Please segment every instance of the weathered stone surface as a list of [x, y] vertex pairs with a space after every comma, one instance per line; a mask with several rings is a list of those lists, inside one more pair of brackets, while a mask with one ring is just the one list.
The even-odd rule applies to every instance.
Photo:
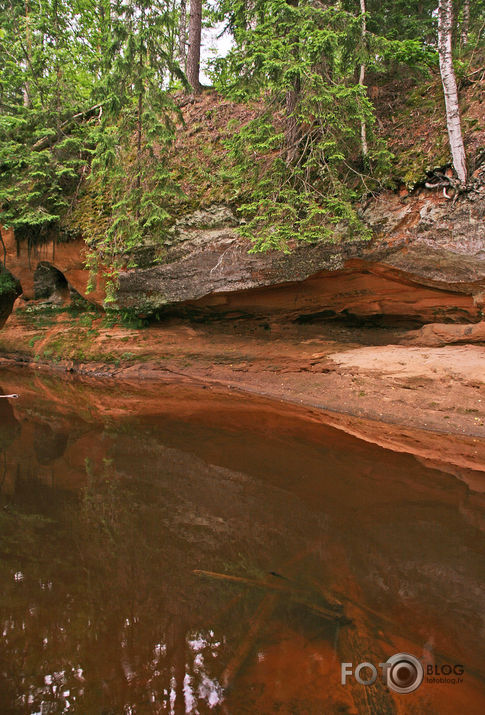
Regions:
[[284, 314], [288, 317], [321, 312], [367, 316], [379, 314], [415, 318], [426, 322], [479, 320], [484, 302], [485, 278], [485, 194], [476, 194], [455, 204], [426, 190], [420, 195], [402, 198], [394, 194], [386, 194], [370, 205], [363, 215], [376, 234], [371, 243], [358, 240], [314, 245], [296, 244], [291, 254], [276, 252], [253, 254], [248, 252], [250, 245], [238, 236], [233, 227], [202, 229], [189, 221], [184, 231], [184, 240], [169, 249], [164, 264], [141, 270], [127, 271], [120, 276], [119, 305], [148, 310], [181, 303], [214, 312], [232, 312]]
[[238, 221], [233, 212], [229, 207], [223, 204], [215, 204], [205, 209], [197, 210], [189, 215], [183, 217], [176, 222], [172, 232], [180, 240], [191, 239], [190, 229], [208, 229], [225, 228], [238, 225]]
[[419, 330], [411, 331], [401, 340], [401, 344], [435, 347], [453, 344], [485, 343], [485, 320], [472, 325], [431, 323], [420, 328]]
[[306, 246], [304, 251], [299, 248], [289, 255], [273, 252], [267, 254], [249, 253], [250, 244], [239, 237], [234, 228], [194, 230], [193, 235], [169, 250], [164, 263], [144, 270], [135, 269], [121, 273], [118, 295], [118, 304], [128, 308], [143, 305], [156, 307], [196, 300], [205, 296], [233, 292], [243, 292], [251, 289], [304, 280], [313, 274], [324, 269], [331, 271], [343, 268], [345, 260], [358, 254], [358, 243], [347, 243], [337, 247], [333, 244]]
[[376, 234], [376, 239], [365, 255], [365, 259], [379, 262], [418, 277], [419, 282], [425, 282], [434, 287], [442, 287], [463, 292], [475, 292], [479, 284], [485, 287], [485, 185], [479, 191], [454, 203], [424, 190], [420, 196], [410, 196], [400, 200], [398, 196], [387, 194], [381, 197], [364, 212], [364, 217]]
[[377, 317], [391, 323], [398, 320], [408, 322], [434, 322], [439, 321], [472, 322], [480, 319], [480, 309], [475, 303], [472, 295], [435, 289], [412, 280], [406, 275], [396, 275], [396, 271], [379, 264], [368, 264], [361, 260], [348, 261], [345, 269], [333, 272], [329, 271], [320, 272], [299, 283], [286, 283], [282, 285], [218, 295], [211, 295], [189, 304], [192, 310], [201, 309], [218, 313], [267, 315], [275, 318], [279, 316], [286, 320], [304, 320], [342, 316], [368, 319]]
[[[454, 203], [429, 190], [404, 197], [389, 192], [372, 201], [363, 212], [363, 218], [373, 230], [374, 238], [371, 242], [340, 240], [337, 233], [335, 243], [296, 244], [290, 254], [275, 251], [262, 254], [249, 253], [250, 244], [236, 232], [237, 219], [228, 207], [217, 205], [182, 218], [174, 227], [171, 241], [161, 262], [150, 265], [151, 248], [146, 246], [142, 267], [121, 272], [117, 301], [118, 307], [149, 313], [168, 306], [222, 313], [242, 313], [280, 315], [293, 319], [310, 314], [334, 315], [345, 314], [360, 316], [384, 315], [411, 318], [425, 322], [477, 322], [481, 319], [485, 295], [485, 186]], [[7, 267], [20, 279], [25, 298], [34, 298], [33, 273], [40, 262], [48, 263], [63, 273], [69, 285], [85, 297], [88, 277], [83, 264], [84, 243], [78, 241], [54, 246], [47, 244], [28, 253], [22, 245], [18, 253], [13, 236], [5, 235], [8, 250]], [[104, 286], [100, 280], [96, 293], [86, 296], [91, 301], [102, 303]]]

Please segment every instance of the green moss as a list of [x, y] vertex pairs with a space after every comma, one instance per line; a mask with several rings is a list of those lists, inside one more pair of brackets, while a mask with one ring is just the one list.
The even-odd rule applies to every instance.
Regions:
[[91, 327], [94, 316], [89, 314], [82, 314], [79, 318], [78, 322], [80, 326], [89, 328]]
[[28, 342], [29, 347], [34, 347], [35, 344], [38, 340], [42, 339], [43, 335], [39, 334], [32, 337]]
[[0, 295], [11, 293], [15, 291], [17, 287], [17, 282], [9, 272], [1, 268], [0, 273]]

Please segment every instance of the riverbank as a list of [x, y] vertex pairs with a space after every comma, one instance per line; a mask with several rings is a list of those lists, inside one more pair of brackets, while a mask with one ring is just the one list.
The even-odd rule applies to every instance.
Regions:
[[484, 374], [485, 346], [458, 344], [437, 347], [414, 345], [416, 331], [372, 326], [357, 326], [335, 321], [322, 324], [274, 324], [252, 320], [216, 321], [189, 323], [174, 318], [142, 328], [112, 324], [99, 313], [79, 313], [40, 305], [13, 313], [0, 335], [1, 366], [23, 365], [35, 370], [85, 376], [140, 387], [153, 410], [153, 388], [156, 383], [172, 383], [195, 387], [207, 387], [217, 391], [230, 389], [275, 401], [282, 413], [297, 408], [307, 410], [309, 419], [321, 421], [353, 435], [396, 451], [409, 452], [429, 461], [478, 472], [485, 472], [485, 389]]

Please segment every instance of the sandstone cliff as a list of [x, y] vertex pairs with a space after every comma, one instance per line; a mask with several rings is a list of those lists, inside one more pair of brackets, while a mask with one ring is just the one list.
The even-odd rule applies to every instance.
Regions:
[[[146, 246], [137, 252], [138, 267], [121, 272], [115, 306], [147, 315], [173, 309], [230, 316], [243, 314], [268, 316], [293, 320], [340, 316], [363, 318], [382, 316], [421, 323], [477, 322], [481, 320], [485, 297], [485, 185], [478, 183], [473, 191], [454, 202], [433, 191], [424, 188], [409, 194], [387, 192], [369, 203], [362, 215], [375, 236], [371, 241], [340, 239], [337, 229], [334, 243], [296, 244], [291, 252], [250, 253], [250, 244], [237, 233], [237, 219], [229, 207], [218, 204], [185, 216], [174, 228], [171, 244], [160, 259], [154, 261], [154, 246]], [[101, 276], [94, 292], [87, 293], [88, 273], [84, 265], [84, 243], [80, 240], [29, 247], [23, 243], [17, 244], [12, 232], [5, 232], [6, 267], [20, 283], [23, 301], [38, 298], [67, 301], [70, 288], [99, 306], [103, 305], [104, 287]], [[11, 309], [10, 298], [3, 307], [5, 318]]]

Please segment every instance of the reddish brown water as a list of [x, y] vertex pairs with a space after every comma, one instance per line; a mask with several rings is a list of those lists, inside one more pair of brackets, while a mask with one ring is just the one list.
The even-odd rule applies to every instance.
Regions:
[[[0, 374], [1, 392], [20, 392], [19, 401], [0, 400], [0, 575], [1, 589], [0, 712], [105, 714], [132, 713], [380, 713], [481, 713], [485, 711], [483, 527], [485, 499], [453, 474], [428, 468], [411, 456], [389, 452], [313, 422], [283, 405], [180, 386], [157, 386], [156, 401], [131, 387], [60, 380], [7, 372]], [[344, 687], [340, 682], [340, 662], [381, 662], [401, 650], [423, 658], [425, 666], [464, 665], [463, 682], [423, 683], [413, 694], [395, 694], [379, 680], [367, 688], [351, 678]]]

